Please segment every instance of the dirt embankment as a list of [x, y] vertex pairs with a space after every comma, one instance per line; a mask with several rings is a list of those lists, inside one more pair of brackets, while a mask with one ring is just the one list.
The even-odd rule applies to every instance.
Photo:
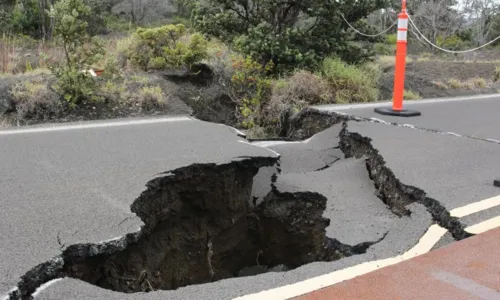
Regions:
[[[96, 120], [131, 117], [165, 115], [191, 115], [206, 121], [231, 125], [237, 125], [235, 104], [227, 95], [221, 85], [217, 83], [210, 69], [204, 65], [200, 65], [201, 69], [190, 72], [177, 71], [173, 72], [140, 73], [128, 75], [120, 82], [107, 82], [101, 78], [95, 78], [99, 81], [103, 81], [96, 93], [103, 100], [95, 101], [82, 101], [74, 108], [61, 101], [55, 91], [55, 77], [49, 73], [11, 75], [0, 79], [0, 126], [6, 126], [29, 125], [48, 122], [52, 123], [89, 120]], [[53, 96], [49, 99], [38, 99], [37, 94], [28, 88], [24, 89], [28, 101], [32, 106], [30, 112], [22, 112], [19, 100], [15, 97], [13, 91], [25, 82], [43, 86], [43, 90], [49, 92]], [[148, 94], [143, 94], [144, 88], [157, 88], [161, 88], [162, 102], [155, 105], [148, 100]]]
[[[431, 98], [496, 93], [500, 90], [500, 82], [493, 82], [493, 78], [496, 66], [493, 62], [462, 62], [446, 61], [442, 60], [436, 61], [428, 60], [430, 61], [415, 61], [408, 63], [405, 76], [405, 89], [419, 94], [421, 98]], [[382, 100], [392, 99], [392, 94], [394, 75], [394, 67], [390, 67], [385, 69], [381, 79], [380, 87]]]

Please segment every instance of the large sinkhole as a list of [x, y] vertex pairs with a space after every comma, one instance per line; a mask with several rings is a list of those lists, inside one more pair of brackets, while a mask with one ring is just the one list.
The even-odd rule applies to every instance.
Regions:
[[325, 230], [330, 221], [322, 217], [327, 199], [320, 194], [304, 192], [298, 193], [281, 193], [274, 188], [257, 207], [252, 204], [251, 194], [254, 177], [261, 167], [275, 165], [278, 159], [253, 157], [223, 165], [207, 164], [190, 166], [173, 171], [149, 182], [146, 191], [132, 204], [132, 209], [145, 223], [137, 241], [120, 250], [90, 255], [65, 255], [63, 276], [73, 277], [107, 289], [127, 293], [174, 289], [193, 284], [205, 283], [233, 277], [251, 275], [268, 271], [286, 271], [314, 261], [330, 261], [339, 259], [342, 255], [337, 242], [326, 237]]

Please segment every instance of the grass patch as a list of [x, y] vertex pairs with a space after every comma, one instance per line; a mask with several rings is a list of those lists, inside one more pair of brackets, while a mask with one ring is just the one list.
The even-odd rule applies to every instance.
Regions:
[[146, 111], [150, 111], [164, 108], [167, 103], [167, 97], [159, 86], [150, 87], [146, 86], [141, 88], [138, 93], [135, 100], [140, 105], [142, 109]]
[[60, 96], [49, 88], [46, 82], [42, 83], [25, 81], [27, 82], [20, 83], [14, 86], [11, 91], [14, 100], [14, 104], [16, 109], [18, 121], [27, 119], [44, 120], [50, 119], [53, 116], [57, 116], [61, 111], [63, 106], [60, 100]]
[[461, 81], [457, 79], [453, 78], [448, 79], [447, 84], [448, 88], [459, 89], [470, 89], [481, 88], [485, 88], [489, 85], [486, 79], [479, 77], [475, 77], [470, 79], [466, 81]]
[[333, 94], [336, 103], [369, 102], [378, 101], [379, 93], [378, 85], [380, 77], [380, 70], [378, 66], [373, 65], [369, 65], [361, 67], [350, 65], [337, 58], [327, 58], [323, 63], [321, 70], [321, 75], [326, 81], [332, 94]]
[[414, 100], [421, 99], [421, 95], [420, 97], [419, 93], [411, 91], [412, 90], [405, 90], [403, 96], [404, 100]]
[[437, 87], [443, 89], [449, 89], [449, 86], [446, 84], [440, 81], [433, 81], [432, 84], [433, 84]]
[[486, 79], [479, 77], [475, 77], [471, 79], [470, 78], [470, 82], [474, 85], [472, 86], [480, 88], [485, 88], [487, 87], [487, 83]]
[[451, 88], [456, 89], [460, 89], [464, 87], [464, 83], [459, 80], [454, 78], [451, 78], [447, 80], [447, 85]]

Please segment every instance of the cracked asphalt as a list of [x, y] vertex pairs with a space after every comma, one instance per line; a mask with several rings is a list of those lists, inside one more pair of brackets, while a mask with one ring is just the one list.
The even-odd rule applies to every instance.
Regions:
[[244, 156], [277, 156], [272, 151], [244, 143], [233, 130], [225, 126], [193, 120], [185, 120], [178, 122], [28, 133], [22, 132], [15, 134], [0, 134], [0, 153], [2, 158], [0, 162], [0, 196], [2, 208], [0, 212], [0, 294], [4, 294], [16, 285], [22, 275], [35, 266], [59, 254], [62, 247], [77, 243], [96, 243], [138, 231], [143, 222], [130, 211], [130, 204], [146, 189], [145, 184], [160, 173], [195, 163], [226, 163]]
[[[229, 299], [293, 283], [368, 261], [400, 255], [414, 246], [434, 221], [425, 207], [418, 203], [408, 204], [409, 216], [397, 217], [379, 198], [363, 159], [345, 158], [339, 148], [340, 125], [333, 126], [302, 142], [260, 142], [250, 146], [229, 127], [188, 119], [182, 121], [118, 126], [4, 134], [0, 130], [0, 200], [3, 208], [0, 212], [0, 296], [15, 287], [20, 277], [33, 267], [59, 254], [62, 247], [76, 243], [96, 243], [137, 231], [143, 222], [130, 212], [129, 206], [145, 189], [144, 184], [163, 172], [194, 163], [226, 163], [246, 156], [281, 157], [281, 166], [263, 168], [255, 178], [253, 196], [260, 201], [271, 190], [270, 179], [277, 169], [282, 169], [275, 186], [279, 191], [313, 191], [325, 195], [329, 201], [323, 216], [331, 220], [326, 235], [350, 246], [386, 237], [363, 253], [332, 262], [315, 262], [284, 273], [268, 273], [250, 277], [229, 279], [213, 283], [186, 287], [173, 291], [159, 291], [152, 293], [124, 294], [103, 289], [75, 279], [61, 279], [37, 291], [34, 298], [47, 300], [80, 299], [191, 299], [196, 298]], [[422, 117], [407, 119], [386, 118], [373, 113], [373, 107], [338, 110], [353, 116], [378, 119], [446, 133], [453, 132], [460, 136], [372, 122], [348, 121], [346, 130], [371, 139], [371, 143], [400, 182], [423, 190], [449, 210], [500, 194], [500, 189], [493, 186], [493, 179], [500, 177], [500, 144], [485, 139], [500, 140], [500, 119], [496, 116], [500, 106], [500, 97], [483, 100], [412, 104], [412, 108], [422, 110]], [[459, 219], [464, 225], [471, 225], [500, 215], [500, 208], [496, 207]], [[434, 248], [438, 248], [453, 242], [451, 235], [447, 233]], [[334, 106], [323, 110], [334, 111]]]

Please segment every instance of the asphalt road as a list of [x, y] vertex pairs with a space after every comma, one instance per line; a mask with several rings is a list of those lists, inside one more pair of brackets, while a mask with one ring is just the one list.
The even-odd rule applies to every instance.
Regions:
[[413, 125], [417, 127], [435, 130], [443, 132], [449, 132], [485, 139], [492, 139], [500, 141], [500, 118], [498, 117], [500, 110], [500, 94], [495, 95], [485, 95], [473, 97], [469, 97], [442, 99], [419, 101], [404, 101], [404, 108], [420, 111], [423, 115], [418, 117], [404, 118], [380, 115], [374, 112], [374, 107], [391, 107], [391, 103], [364, 105], [337, 105], [321, 106], [317, 107], [329, 111], [336, 111], [367, 118], [375, 118], [389, 122]]
[[89, 127], [75, 126], [38, 127], [33, 129], [14, 131], [0, 131], [0, 201], [2, 207], [0, 214], [0, 295], [15, 287], [21, 276], [33, 267], [59, 254], [62, 247], [77, 243], [100, 242], [138, 231], [143, 222], [130, 211], [130, 204], [146, 189], [145, 184], [160, 173], [195, 163], [226, 163], [244, 156], [277, 156], [273, 151], [244, 143], [234, 130], [228, 127], [184, 118], [174, 118], [159, 122], [123, 123], [112, 122], [107, 124], [91, 123]]
[[[229, 299], [297, 282], [369, 261], [391, 257], [403, 253], [415, 245], [434, 221], [424, 206], [415, 203], [406, 207], [412, 212], [410, 217], [395, 218], [373, 193], [374, 189], [360, 160], [338, 160], [338, 127], [329, 129], [304, 142], [292, 143], [271, 142], [248, 145], [229, 127], [182, 118], [171, 121], [154, 121], [94, 123], [49, 128], [39, 127], [25, 131], [0, 131], [0, 200], [3, 208], [0, 212], [0, 295], [14, 286], [21, 275], [34, 266], [58, 254], [62, 244], [103, 241], [137, 230], [142, 224], [130, 211], [129, 206], [144, 189], [144, 184], [160, 173], [194, 163], [223, 163], [245, 156], [276, 156], [275, 151], [281, 154], [283, 173], [278, 179], [277, 186], [283, 189], [316, 191], [327, 194], [329, 208], [324, 214], [333, 220], [327, 235], [348, 244], [379, 237], [381, 233], [387, 233], [386, 237], [363, 254], [328, 263], [316, 262], [285, 273], [268, 273], [252, 277], [236, 278], [213, 283], [145, 294], [124, 294], [102, 289], [74, 279], [62, 279], [45, 286], [36, 293], [35, 299], [53, 300], [80, 299]], [[500, 189], [492, 187], [493, 179], [500, 177], [500, 144], [471, 138], [370, 122], [348, 122], [348, 130], [370, 138], [398, 179], [403, 183], [421, 188], [449, 210], [500, 194]], [[470, 116], [471, 101], [413, 104], [424, 113], [421, 118], [390, 120], [445, 132], [452, 131], [465, 136], [475, 136], [485, 139], [499, 139], [500, 118], [493, 118], [500, 105], [499, 98], [477, 100], [476, 114]], [[472, 225], [497, 215], [499, 207], [461, 218], [462, 222]], [[255, 194], [265, 195], [270, 186], [262, 186], [275, 171], [269, 168], [256, 176]], [[352, 115], [382, 118], [371, 113], [374, 107], [336, 109]], [[440, 106], [449, 113], [432, 117], [433, 106]], [[438, 247], [453, 241], [446, 235]], [[377, 217], [370, 217], [365, 210], [358, 209], [364, 206]]]

